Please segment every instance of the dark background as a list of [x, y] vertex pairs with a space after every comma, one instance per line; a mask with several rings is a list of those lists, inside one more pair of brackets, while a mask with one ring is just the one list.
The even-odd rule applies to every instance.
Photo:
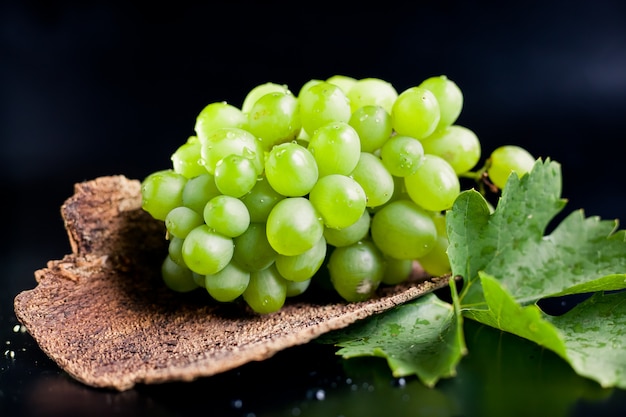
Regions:
[[[535, 155], [560, 161], [563, 172], [563, 196], [569, 199], [565, 212], [584, 207], [586, 214], [626, 220], [623, 143], [626, 139], [626, 2], [620, 1], [560, 1], [515, 2], [477, 1], [458, 2], [444, 1], [343, 5], [338, 2], [167, 2], [163, 3], [4, 1], [0, 7], [0, 170], [3, 200], [3, 232], [0, 319], [4, 336], [16, 323], [11, 304], [16, 293], [35, 286], [33, 271], [70, 251], [58, 207], [72, 194], [74, 183], [104, 175], [121, 174], [138, 179], [170, 165], [170, 154], [192, 133], [196, 115], [207, 103], [224, 100], [238, 106], [252, 87], [269, 81], [287, 84], [295, 93], [309, 79], [341, 74], [357, 78], [377, 77], [391, 82], [399, 92], [430, 76], [444, 74], [457, 83], [464, 93], [464, 108], [458, 123], [472, 129], [481, 139], [484, 157], [499, 144], [519, 144]], [[2, 388], [0, 402], [22, 395]], [[3, 364], [0, 379], [3, 385], [11, 374]], [[40, 351], [33, 361], [46, 362]], [[38, 374], [25, 366], [27, 375]]]

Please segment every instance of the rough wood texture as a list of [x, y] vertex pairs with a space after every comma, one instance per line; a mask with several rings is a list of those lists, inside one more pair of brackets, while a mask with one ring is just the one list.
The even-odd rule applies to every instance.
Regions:
[[166, 289], [160, 278], [160, 264], [166, 252], [163, 223], [154, 220], [141, 209], [140, 182], [120, 176], [109, 176], [77, 184], [74, 195], [65, 202], [61, 210], [73, 251], [62, 259], [49, 261], [47, 267], [35, 272], [37, 287], [21, 293], [15, 298], [15, 312], [44, 352], [73, 377], [90, 386], [126, 390], [139, 383], [147, 384], [178, 380], [189, 381], [232, 369], [248, 362], [262, 360], [285, 348], [308, 342], [326, 332], [340, 328], [447, 285], [448, 278], [428, 278], [417, 269], [406, 284], [380, 289], [376, 298], [361, 303], [346, 303], [339, 300], [322, 301], [302, 296], [290, 299], [280, 312], [259, 316], [239, 304], [218, 304], [200, 291], [181, 295]]

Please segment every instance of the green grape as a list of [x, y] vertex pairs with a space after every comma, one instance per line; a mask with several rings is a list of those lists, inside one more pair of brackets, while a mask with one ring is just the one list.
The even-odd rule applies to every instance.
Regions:
[[258, 177], [258, 173], [253, 160], [245, 156], [235, 154], [231, 154], [218, 161], [215, 167], [214, 176], [215, 185], [221, 193], [227, 195], [238, 198], [243, 196], [249, 192], [255, 185]]
[[488, 160], [487, 167], [487, 171], [489, 178], [494, 185], [501, 189], [505, 187], [507, 180], [511, 173], [515, 172], [519, 178], [532, 170], [536, 159], [525, 149], [519, 146], [511, 145], [505, 145], [499, 147], [492, 152]]
[[381, 206], [390, 200], [394, 192], [394, 182], [393, 177], [385, 167], [381, 159], [373, 154], [366, 152], [362, 152], [358, 164], [352, 172], [351, 177], [360, 184], [364, 191], [366, 196], [366, 207], [373, 207]]
[[474, 168], [480, 159], [481, 155], [481, 147], [479, 139], [474, 132], [467, 128], [459, 125], [451, 125], [437, 130], [431, 135], [421, 140], [425, 153], [439, 156], [446, 160], [453, 168], [457, 175], [463, 174]]
[[184, 206], [188, 207], [201, 214], [202, 214], [206, 203], [212, 198], [221, 194], [215, 183], [214, 176], [205, 171], [205, 173], [196, 177], [189, 179], [185, 185], [182, 192], [182, 202]]
[[418, 86], [428, 89], [433, 93], [439, 104], [440, 114], [440, 119], [438, 125], [439, 128], [452, 125], [457, 119], [461, 112], [463, 105], [463, 95], [460, 89], [456, 83], [445, 76], [445, 75], [429, 77]]
[[327, 248], [326, 239], [322, 236], [316, 244], [310, 249], [298, 255], [291, 256], [279, 255], [276, 257], [275, 264], [278, 271], [283, 277], [289, 281], [301, 282], [309, 279], [313, 277], [315, 273], [319, 270], [325, 259]]
[[207, 171], [201, 163], [201, 155], [200, 157], [201, 144], [196, 136], [191, 136], [185, 143], [178, 147], [171, 157], [173, 168], [174, 171], [189, 179], [205, 173]]
[[196, 121], [194, 129], [201, 143], [210, 136], [214, 130], [222, 128], [233, 128], [246, 129], [248, 121], [246, 115], [238, 108], [225, 102], [213, 102], [204, 107], [198, 115]]
[[329, 257], [327, 265], [331, 282], [333, 287], [342, 298], [349, 302], [353, 302], [364, 301], [372, 297], [375, 292], [378, 288], [383, 278], [385, 267], [384, 257], [380, 250], [369, 240], [363, 240], [348, 246], [334, 248]]
[[337, 74], [332, 76], [325, 80], [325, 81], [329, 83], [337, 86], [341, 88], [344, 93], [347, 93], [357, 80], [355, 78], [343, 75]]
[[204, 276], [204, 286], [210, 296], [214, 299], [220, 302], [231, 302], [241, 296], [249, 284], [250, 278], [250, 272], [242, 268], [235, 262], [231, 262], [217, 273]]
[[327, 243], [336, 247], [347, 246], [357, 242], [366, 238], [369, 232], [371, 217], [369, 211], [364, 210], [359, 220], [347, 227], [340, 229], [325, 227], [323, 235]]
[[303, 93], [311, 87], [319, 83], [324, 82], [324, 80], [316, 79], [310, 79], [305, 83], [303, 84], [298, 93], [298, 97], [302, 96]]
[[412, 137], [404, 135], [395, 135], [387, 140], [381, 149], [380, 157], [385, 168], [393, 175], [399, 177], [405, 177], [414, 173], [420, 167], [423, 162], [424, 154], [424, 149], [420, 141]]
[[355, 129], [345, 122], [331, 122], [318, 128], [309, 140], [308, 149], [314, 157], [318, 167], [320, 177], [331, 174], [336, 174], [349, 175], [355, 168], [359, 160], [361, 152], [360, 141], [358, 134]]
[[272, 248], [267, 238], [266, 227], [266, 223], [251, 223], [244, 233], [234, 238], [234, 246], [233, 260], [238, 263], [241, 267], [249, 271], [254, 271], [264, 269], [274, 263], [278, 253]]
[[206, 289], [205, 284], [205, 278], [206, 276], [192, 271], [192, 277], [198, 288], [201, 288]]
[[294, 142], [290, 142], [277, 145], [269, 152], [265, 164], [265, 175], [267, 180], [274, 190], [280, 194], [290, 197], [299, 197], [308, 194], [318, 180], [319, 173], [318, 166], [312, 153], [306, 148]]
[[267, 314], [275, 312], [281, 309], [285, 303], [287, 292], [287, 282], [278, 272], [273, 264], [267, 268], [259, 271], [254, 271], [250, 273], [250, 280], [248, 285], [243, 294], [243, 298], [253, 311], [259, 314]]
[[274, 250], [279, 254], [290, 256], [301, 254], [312, 248], [319, 240], [323, 234], [324, 226], [320, 215], [308, 199], [304, 197], [288, 197], [278, 202], [271, 211], [268, 217], [266, 227], [267, 239]]
[[438, 235], [431, 251], [425, 255], [417, 258], [417, 260], [427, 274], [434, 276], [442, 276], [451, 272], [451, 268], [447, 252], [449, 241], [446, 236]]
[[209, 173], [214, 175], [217, 163], [223, 158], [232, 154], [243, 156], [249, 158], [253, 161], [258, 174], [262, 173], [264, 161], [264, 152], [257, 138], [251, 133], [246, 130], [239, 128], [221, 128], [215, 130], [202, 141], [201, 154], [201, 160], [206, 169]]
[[415, 259], [424, 255], [430, 251], [435, 243], [437, 235], [436, 227], [431, 215], [425, 210], [409, 200], [398, 200], [389, 203], [381, 208], [373, 215], [370, 228], [372, 240], [383, 253], [393, 258], [400, 259]]
[[411, 275], [414, 261], [410, 259], [396, 259], [386, 255], [384, 256], [385, 264], [384, 274], [381, 283], [388, 285], [395, 285], [406, 281]]
[[258, 177], [257, 182], [249, 193], [240, 198], [248, 209], [251, 222], [266, 222], [269, 213], [276, 203], [285, 197], [277, 192], [270, 184], [266, 177], [263, 175]]
[[205, 223], [201, 215], [192, 209], [184, 206], [178, 206], [170, 211], [166, 216], [165, 220], [165, 224], [168, 234], [169, 234], [175, 237], [184, 239], [191, 230]]
[[247, 230], [250, 224], [250, 216], [247, 208], [243, 202], [239, 199], [228, 195], [220, 195], [211, 199], [206, 205], [203, 211], [203, 220], [209, 228], [222, 235], [233, 238], [241, 235]]
[[382, 147], [384, 143], [388, 140], [392, 133], [391, 116], [382, 106], [372, 105], [367, 105], [359, 108], [353, 112], [349, 121], [349, 125], [353, 127], [357, 133], [360, 139], [361, 147], [361, 152], [373, 152]]
[[270, 82], [258, 85], [251, 89], [245, 97], [241, 107], [241, 111], [245, 114], [248, 114], [252, 109], [257, 100], [267, 94], [274, 93], [279, 93], [290, 94], [290, 91], [286, 85]]
[[313, 135], [318, 128], [332, 122], [348, 122], [351, 116], [351, 110], [349, 101], [346, 95], [340, 87], [324, 81], [313, 83], [305, 89], [303, 88], [298, 98], [299, 103], [301, 123], [302, 127], [309, 135]]
[[360, 184], [355, 180], [348, 176], [337, 174], [332, 174], [320, 178], [311, 191], [309, 195], [310, 202], [320, 215], [326, 227], [341, 229], [349, 226], [355, 223], [361, 216], [366, 207], [366, 196], [364, 191]]
[[172, 290], [178, 292], [188, 292], [199, 288], [195, 281], [191, 270], [185, 266], [177, 263], [168, 256], [166, 256], [161, 266], [161, 276], [166, 286]]
[[427, 210], [434, 211], [440, 211], [450, 209], [460, 192], [460, 183], [459, 179], [451, 165], [444, 159], [436, 155], [426, 154], [423, 159], [423, 163], [419, 167], [416, 172], [408, 176], [404, 177], [405, 187], [410, 198], [417, 204]]
[[182, 266], [186, 266], [183, 259], [182, 254], [182, 247], [184, 240], [183, 238], [179, 238], [173, 236], [169, 237], [168, 250], [168, 254], [171, 260]]
[[368, 106], [372, 105], [384, 108], [386, 112], [390, 113], [394, 103], [398, 96], [396, 89], [388, 82], [378, 78], [363, 78], [356, 81], [347, 93], [347, 96], [350, 102], [351, 111], [354, 112], [358, 109], [364, 106]]
[[388, 202], [381, 206], [373, 207], [369, 208], [370, 213], [373, 214], [390, 203], [394, 201], [403, 200], [411, 200], [407, 192], [406, 193], [406, 188], [404, 182], [404, 177], [392, 176], [394, 183], [394, 188], [393, 193], [391, 197]]
[[433, 248], [429, 253], [417, 259], [417, 260], [426, 273], [432, 276], [442, 276], [451, 272], [451, 267], [447, 251], [449, 244], [446, 221], [446, 216], [440, 212], [433, 213], [433, 220], [435, 224], [437, 232], [437, 239]]
[[183, 205], [182, 198], [183, 189], [188, 179], [170, 169], [155, 172], [147, 176], [141, 183], [141, 200], [142, 209], [149, 213], [155, 219], [160, 220], [164, 220], [169, 212], [176, 207]]
[[260, 97], [255, 103], [248, 114], [248, 119], [249, 131], [257, 137], [265, 151], [270, 151], [274, 145], [291, 141], [296, 139], [301, 129], [300, 115], [298, 105], [298, 99], [289, 92], [273, 92]]
[[419, 140], [432, 134], [438, 125], [440, 118], [440, 112], [439, 105], [435, 96], [430, 90], [417, 86], [408, 89], [399, 94], [393, 105], [391, 112], [392, 126], [397, 134], [409, 136], [413, 137]]
[[286, 297], [294, 297], [303, 294], [309, 288], [312, 281], [312, 278], [307, 280], [301, 281], [292, 281], [286, 280]]
[[213, 274], [219, 271], [223, 268], [230, 262], [233, 255], [234, 247], [232, 238], [220, 234], [212, 230], [206, 225], [200, 225], [194, 229], [188, 234], [183, 243], [182, 250], [183, 259], [188, 268], [199, 274]]

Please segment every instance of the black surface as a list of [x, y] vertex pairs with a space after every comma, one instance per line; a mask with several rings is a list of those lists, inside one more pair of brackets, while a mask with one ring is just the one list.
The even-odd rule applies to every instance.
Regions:
[[284, 351], [272, 359], [200, 381], [139, 387], [124, 393], [95, 390], [72, 380], [41, 352], [28, 334], [17, 329], [12, 303], [16, 294], [35, 285], [33, 272], [70, 251], [59, 213], [60, 204], [73, 193], [73, 183], [103, 175], [122, 174], [138, 179], [169, 164], [171, 152], [192, 133], [196, 114], [209, 102], [225, 100], [239, 106], [249, 88], [268, 81], [286, 83], [296, 91], [306, 80], [340, 74], [384, 78], [401, 91], [429, 76], [443, 74], [456, 81], [465, 94], [465, 106], [458, 123], [473, 129], [482, 141], [484, 154], [505, 142], [524, 146], [537, 156], [548, 156], [562, 164], [564, 179], [563, 196], [570, 200], [565, 212], [583, 207], [588, 215], [626, 219], [626, 197], [623, 170], [626, 123], [626, 2], [616, 1], [574, 1], [520, 2], [504, 7], [497, 2], [434, 2], [430, 5], [385, 3], [347, 7], [338, 4], [258, 2], [143, 4], [131, 2], [68, 2], [4, 1], [0, 7], [0, 160], [4, 216], [0, 287], [0, 416], [146, 415], [165, 416], [195, 415], [198, 409], [210, 415], [270, 416], [325, 415], [481, 415], [618, 416], [626, 411], [626, 396], [622, 390], [603, 390], [573, 373], [554, 355], [487, 329], [468, 329], [468, 333], [495, 339], [504, 358], [492, 369], [490, 360], [474, 353], [464, 360], [457, 376], [429, 390], [413, 379], [396, 380], [375, 360], [345, 363], [334, 356], [333, 348], [313, 344]]

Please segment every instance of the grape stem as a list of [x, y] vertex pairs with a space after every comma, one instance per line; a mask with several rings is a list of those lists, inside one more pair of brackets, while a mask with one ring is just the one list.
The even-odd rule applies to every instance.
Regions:
[[466, 172], [458, 175], [461, 177], [471, 179], [475, 181], [479, 189], [479, 192], [484, 196], [486, 196], [487, 191], [495, 194], [500, 191], [498, 187], [494, 184], [493, 184], [489, 178], [487, 171], [491, 163], [489, 158], [485, 163], [479, 170]]

